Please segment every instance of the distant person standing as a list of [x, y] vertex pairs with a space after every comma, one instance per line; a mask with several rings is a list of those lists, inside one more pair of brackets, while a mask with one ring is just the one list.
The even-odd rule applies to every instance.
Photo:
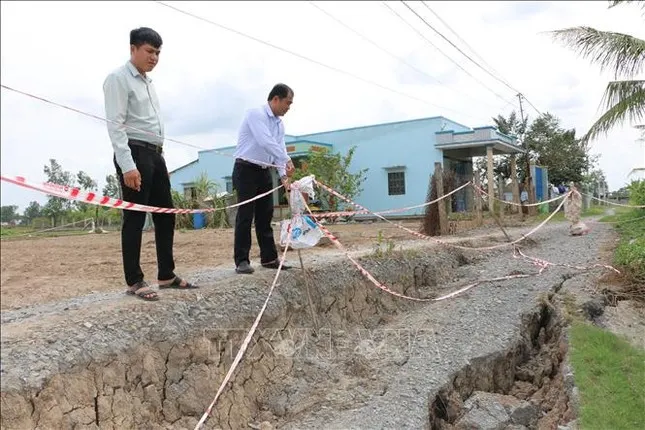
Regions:
[[550, 184], [549, 188], [550, 188], [551, 193], [550, 194], [550, 198], [552, 199], [558, 197], [560, 193], [559, 194], [559, 190], [554, 184]]
[[[114, 151], [114, 162], [122, 190], [123, 200], [135, 203], [173, 209], [169, 175], [163, 155], [164, 129], [158, 98], [151, 80], [148, 75], [157, 64], [162, 44], [161, 35], [149, 28], [143, 27], [130, 31], [130, 60], [109, 74], [104, 82], [105, 108], [109, 135]], [[158, 295], [146, 283], [140, 264], [142, 233], [146, 217], [144, 212], [124, 210], [121, 235], [123, 267], [128, 288], [127, 293], [145, 300], [158, 300]], [[155, 228], [155, 240], [158, 270], [158, 283], [160, 288], [192, 289], [197, 287], [176, 276], [174, 270], [173, 246], [175, 223], [175, 214], [154, 213], [152, 216]]]
[[[247, 112], [240, 128], [235, 156], [236, 158], [232, 175], [233, 186], [237, 193], [239, 202], [251, 199], [272, 189], [273, 185], [270, 165], [278, 166], [277, 172], [286, 190], [289, 190], [289, 180], [295, 169], [291, 159], [287, 153], [284, 139], [285, 133], [284, 125], [281, 119], [289, 110], [294, 98], [293, 90], [285, 84], [276, 84], [270, 92], [266, 103]], [[269, 195], [239, 207], [235, 221], [234, 260], [237, 273], [250, 274], [255, 270], [250, 266], [251, 228], [254, 217], [256, 237], [260, 248], [261, 267], [277, 269], [279, 264], [277, 251], [271, 223], [273, 215], [273, 195]], [[289, 269], [289, 266], [283, 265], [283, 269]]]
[[562, 183], [558, 185], [558, 189], [559, 195], [562, 195], [566, 193], [567, 191], [566, 187], [562, 184]]

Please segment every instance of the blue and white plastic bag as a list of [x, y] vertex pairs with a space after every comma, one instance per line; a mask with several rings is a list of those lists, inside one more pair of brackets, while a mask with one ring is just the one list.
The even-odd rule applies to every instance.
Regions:
[[309, 216], [297, 214], [293, 216], [291, 220], [284, 220], [281, 224], [281, 232], [280, 241], [282, 246], [286, 246], [287, 238], [287, 232], [290, 222], [291, 224], [291, 239], [290, 246], [294, 249], [302, 249], [316, 246], [324, 234], [321, 231], [313, 220]]
[[283, 247], [286, 246], [287, 238], [287, 231], [290, 223], [291, 225], [291, 241], [290, 246], [294, 249], [298, 249], [307, 248], [315, 246], [324, 235], [315, 222], [311, 217], [302, 214], [307, 212], [305, 203], [301, 193], [306, 193], [310, 198], [314, 198], [313, 176], [307, 176], [293, 183], [291, 187], [290, 196], [290, 207], [292, 215], [292, 219], [282, 221], [281, 228], [280, 242]]

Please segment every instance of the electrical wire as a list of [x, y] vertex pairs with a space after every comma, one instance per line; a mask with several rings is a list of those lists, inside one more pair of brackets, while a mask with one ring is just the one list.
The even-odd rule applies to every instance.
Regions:
[[154, 0], [158, 4], [185, 15], [217, 27], [224, 30], [254, 41], [309, 62], [341, 74], [351, 77], [355, 79], [379, 88], [440, 109], [460, 114], [479, 121], [480, 119], [476, 118], [469, 114], [436, 104], [420, 98], [389, 87], [347, 71], [324, 63], [306, 56], [263, 40], [253, 36], [203, 17], [196, 14], [176, 7], [168, 4], [162, 1]]
[[[508, 83], [508, 81], [502, 77], [500, 73], [487, 63], [464, 39], [459, 36], [456, 31], [449, 26], [447, 22], [440, 17], [424, 0], [422, 4], [452, 32], [464, 45], [468, 47], [473, 54], [494, 73], [486, 69], [480, 64], [478, 63], [465, 53], [444, 35], [420, 17], [428, 27], [429, 27], [471, 61], [488, 74], [503, 84], [510, 89], [517, 93], [521, 93]], [[539, 109], [537, 109], [522, 93], [522, 96], [527, 103], [541, 116], [542, 114]], [[401, 0], [402, 3], [405, 3]]]
[[[438, 47], [421, 32], [417, 29], [397, 12], [386, 2], [384, 1], [381, 3], [386, 6], [390, 11], [407, 25], [428, 43], [450, 61], [454, 64], [465, 73], [505, 103], [509, 102], [509, 100], [505, 98], [492, 89], [479, 79], [473, 75], [467, 70], [457, 62]], [[411, 9], [407, 5], [403, 4], [411, 10], [416, 14], [416, 12]]]
[[315, 8], [326, 15], [331, 19], [353, 33], [374, 46], [391, 57], [406, 65], [417, 72], [433, 80], [443, 86], [455, 92], [470, 98], [475, 101], [482, 103], [484, 103], [490, 107], [497, 109], [497, 107], [490, 104], [474, 98], [471, 95], [454, 88], [451, 88], [439, 79], [431, 75], [411, 64], [409, 62], [384, 48], [374, 41], [339, 19], [310, 0], [308, 3]]

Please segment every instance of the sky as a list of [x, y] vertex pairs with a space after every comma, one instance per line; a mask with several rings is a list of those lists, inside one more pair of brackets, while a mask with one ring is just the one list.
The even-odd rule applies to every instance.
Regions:
[[[129, 60], [129, 30], [141, 26], [153, 27], [164, 40], [159, 64], [150, 75], [157, 89], [168, 136], [192, 146], [165, 142], [166, 162], [171, 170], [196, 159], [198, 148], [207, 149], [233, 145], [245, 110], [263, 104], [272, 85], [283, 81], [295, 90], [294, 104], [284, 120], [287, 133], [293, 135], [440, 115], [472, 127], [492, 125], [492, 117], [519, 109], [515, 92], [479, 68], [419, 20], [402, 2], [349, 2], [169, 2], [165, 3], [258, 39], [253, 40], [169, 8], [158, 2], [1, 2], [1, 84], [95, 115], [104, 116], [102, 84], [107, 74]], [[613, 77], [553, 40], [546, 31], [581, 25], [623, 32], [645, 39], [645, 18], [637, 7], [627, 5], [608, 10], [606, 1], [576, 2], [449, 2], [427, 1], [440, 20], [420, 2], [407, 2], [424, 19], [474, 59], [482, 58], [498, 77], [523, 94], [541, 112], [550, 112], [560, 117], [563, 127], [576, 129], [581, 136], [600, 114], [599, 106], [606, 83]], [[1, 171], [4, 176], [21, 175], [34, 182], [46, 181], [42, 168], [54, 157], [68, 172], [86, 171], [103, 187], [106, 175], [114, 173], [112, 150], [105, 123], [7, 90], [1, 89]], [[645, 165], [645, 148], [635, 142], [641, 133], [628, 123], [591, 144], [592, 153], [600, 155], [599, 163], [613, 191], [627, 184], [630, 169]], [[31, 201], [46, 202], [46, 195], [1, 182], [1, 205], [16, 204], [21, 212]], [[536, 117], [536, 111], [525, 102], [524, 108], [530, 119]], [[285, 52], [258, 41], [293, 52]]]

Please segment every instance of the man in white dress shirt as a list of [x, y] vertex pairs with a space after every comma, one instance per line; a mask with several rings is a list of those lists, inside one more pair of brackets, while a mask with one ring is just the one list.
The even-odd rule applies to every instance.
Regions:
[[[244, 201], [271, 190], [273, 186], [270, 165], [277, 166], [277, 170], [285, 189], [289, 189], [289, 180], [295, 169], [291, 160], [287, 153], [284, 138], [285, 134], [284, 125], [281, 119], [289, 110], [294, 98], [293, 90], [284, 84], [276, 84], [270, 92], [266, 103], [247, 112], [240, 128], [235, 155], [236, 159], [232, 175], [233, 186], [237, 193], [238, 201]], [[251, 244], [251, 227], [254, 217], [256, 235], [260, 250], [261, 267], [278, 269], [278, 256], [271, 224], [273, 213], [273, 196], [270, 194], [262, 198], [239, 207], [235, 223], [234, 258], [237, 273], [248, 274], [255, 272], [250, 263], [249, 255]], [[289, 266], [283, 265], [283, 269], [289, 269]]]

